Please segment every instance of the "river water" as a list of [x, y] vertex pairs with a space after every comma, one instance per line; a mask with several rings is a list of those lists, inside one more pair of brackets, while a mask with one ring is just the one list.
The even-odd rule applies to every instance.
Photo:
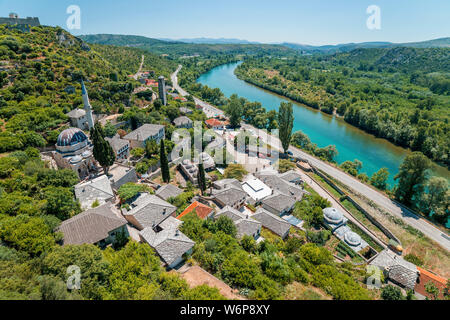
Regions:
[[[404, 159], [410, 151], [397, 146], [384, 139], [380, 139], [348, 124], [344, 120], [321, 112], [247, 83], [237, 78], [234, 72], [241, 62], [219, 66], [202, 75], [197, 81], [212, 88], [219, 88], [229, 98], [233, 93], [252, 101], [260, 102], [266, 110], [278, 110], [280, 103], [289, 101], [294, 104], [294, 131], [301, 130], [309, 136], [312, 142], [321, 147], [325, 147], [329, 145], [335, 145], [339, 153], [336, 159], [337, 163], [357, 159], [363, 162], [363, 167], [361, 171], [370, 176], [384, 166], [390, 171], [389, 182], [390, 186], [395, 185], [394, 176], [398, 173], [398, 169]], [[446, 168], [435, 165], [433, 174], [450, 179], [450, 173]]]

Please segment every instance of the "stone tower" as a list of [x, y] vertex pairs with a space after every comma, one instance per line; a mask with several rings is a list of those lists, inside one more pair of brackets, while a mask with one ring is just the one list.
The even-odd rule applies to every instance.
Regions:
[[88, 123], [89, 130], [94, 127], [93, 115], [92, 113], [91, 106], [89, 100], [88, 94], [83, 80], [81, 80], [82, 90], [82, 96], [84, 105], [84, 109], [86, 112], [87, 123]]
[[160, 76], [158, 79], [159, 93], [159, 97], [161, 101], [164, 106], [167, 105], [167, 100], [166, 91], [165, 80], [163, 76]]

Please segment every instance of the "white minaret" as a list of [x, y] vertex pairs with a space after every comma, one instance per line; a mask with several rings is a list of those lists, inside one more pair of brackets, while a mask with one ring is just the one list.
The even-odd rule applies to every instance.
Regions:
[[83, 80], [81, 80], [82, 90], [82, 96], [84, 105], [84, 109], [86, 112], [87, 121], [89, 129], [89, 130], [94, 127], [93, 115], [92, 113], [91, 106], [89, 100], [88, 94]]

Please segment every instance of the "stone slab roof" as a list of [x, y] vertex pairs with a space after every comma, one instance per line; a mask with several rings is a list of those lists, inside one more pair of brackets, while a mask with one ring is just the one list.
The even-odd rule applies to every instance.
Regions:
[[113, 212], [110, 204], [105, 204], [105, 205], [92, 209], [86, 211], [63, 222], [57, 230], [63, 233], [64, 236], [63, 241], [64, 245], [94, 244], [109, 237], [109, 232], [110, 232], [127, 224], [126, 220]]
[[140, 225], [144, 228], [157, 226], [166, 219], [170, 216], [176, 211], [176, 207], [156, 196], [145, 193], [140, 195], [131, 205], [131, 210], [122, 213], [126, 216], [133, 216]]
[[280, 178], [288, 182], [296, 184], [300, 183], [302, 180], [302, 179], [301, 175], [297, 172], [293, 170], [291, 170], [284, 173], [280, 174], [279, 175]]
[[298, 201], [301, 201], [305, 192], [303, 189], [293, 183], [287, 181], [282, 178], [277, 174], [265, 173], [261, 173], [256, 176], [264, 183], [274, 190], [291, 197]]
[[383, 270], [387, 271], [389, 278], [398, 283], [410, 289], [414, 289], [418, 275], [418, 271], [417, 267], [413, 264], [405, 260], [400, 256], [388, 249], [385, 249], [379, 253], [376, 257], [370, 264], [371, 265], [377, 266]]
[[236, 221], [235, 224], [237, 229], [237, 233], [236, 235], [238, 239], [239, 239], [245, 236], [245, 235], [254, 237], [253, 236], [261, 229], [262, 224], [259, 222], [251, 218], [246, 218]]
[[185, 116], [181, 116], [173, 120], [174, 125], [176, 126], [180, 126], [193, 123], [192, 120]]
[[226, 205], [228, 204], [233, 205], [239, 202], [244, 201], [246, 197], [246, 193], [240, 188], [236, 187], [232, 185], [233, 186], [226, 187], [225, 189], [216, 191], [217, 192], [212, 192], [214, 193], [213, 197], [222, 203]]
[[80, 201], [82, 208], [86, 209], [90, 208], [97, 199], [101, 204], [109, 200], [114, 198], [114, 193], [112, 189], [110, 181], [106, 175], [103, 175], [95, 179], [79, 184], [74, 187], [75, 195], [76, 199]]
[[291, 228], [291, 224], [279, 217], [273, 214], [262, 208], [261, 208], [256, 211], [252, 218], [262, 223], [262, 226], [268, 229], [274, 233], [280, 236], [284, 236]]
[[112, 148], [113, 148], [116, 153], [123, 148], [128, 145], [129, 145], [129, 141], [124, 139], [118, 138], [108, 138], [108, 137], [104, 139], [109, 142]]
[[295, 205], [296, 201], [295, 199], [282, 193], [277, 192], [261, 201], [262, 204], [267, 206], [281, 213], [285, 211], [289, 210]]
[[183, 191], [183, 190], [173, 185], [169, 184], [163, 186], [156, 191], [155, 194], [156, 195], [162, 199], [167, 201], [169, 198], [176, 197], [184, 192]]
[[136, 140], [141, 142], [145, 141], [150, 137], [158, 135], [159, 131], [165, 127], [163, 125], [149, 124], [145, 124], [123, 137], [123, 139], [130, 140]]
[[86, 115], [86, 111], [78, 108], [73, 110], [66, 114], [70, 118], [75, 118], [77, 119], [82, 117]]
[[231, 178], [233, 179], [223, 179], [213, 182], [213, 187], [216, 189], [224, 189], [229, 186], [233, 185], [239, 188], [241, 188], [241, 184], [237, 179]]
[[234, 222], [239, 220], [241, 219], [245, 219], [246, 217], [246, 215], [245, 215], [239, 211], [229, 206], [226, 206], [215, 215], [215, 219], [219, 219], [218, 218], [223, 215], [226, 216], [234, 221]]
[[[146, 228], [140, 232], [142, 239], [150, 245], [158, 254], [166, 264], [170, 265], [191, 249], [196, 243], [190, 239], [180, 231], [178, 229], [179, 225], [179, 221], [170, 216], [161, 226], [165, 227], [162, 231], [156, 232], [151, 228]], [[172, 223], [171, 220], [177, 220]]]

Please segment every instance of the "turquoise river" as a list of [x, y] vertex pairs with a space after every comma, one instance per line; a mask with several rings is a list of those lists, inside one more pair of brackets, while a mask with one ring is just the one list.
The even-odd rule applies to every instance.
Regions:
[[[339, 163], [350, 160], [358, 159], [364, 163], [362, 171], [370, 176], [384, 166], [390, 171], [389, 184], [394, 186], [394, 176], [398, 173], [398, 169], [404, 159], [410, 151], [394, 145], [386, 140], [377, 138], [365, 132], [346, 123], [343, 119], [331, 116], [298, 103], [291, 101], [294, 105], [294, 131], [301, 130], [309, 136], [312, 142], [321, 147], [325, 147], [329, 145], [335, 145], [339, 153], [335, 161]], [[204, 74], [198, 79], [199, 83], [214, 88], [218, 88], [229, 98], [233, 93], [252, 101], [260, 102], [266, 110], [278, 110], [280, 103], [290, 100], [247, 83], [237, 78], [234, 72], [241, 62], [219, 66]], [[450, 173], [446, 168], [435, 165], [432, 173], [450, 179]]]

